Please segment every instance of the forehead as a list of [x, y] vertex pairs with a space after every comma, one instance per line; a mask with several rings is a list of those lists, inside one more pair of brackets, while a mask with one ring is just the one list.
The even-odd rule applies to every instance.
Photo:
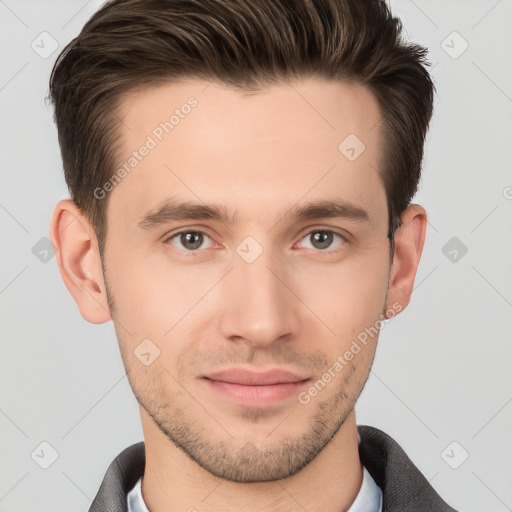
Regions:
[[370, 90], [363, 86], [318, 78], [309, 78], [290, 82], [281, 82], [254, 93], [248, 94], [216, 82], [193, 80], [177, 81], [130, 94], [125, 97], [119, 110], [121, 145], [118, 168], [124, 167], [127, 172], [111, 192], [110, 201], [116, 205], [116, 209], [134, 217], [157, 205], [167, 197], [179, 195], [190, 200], [233, 205], [242, 220], [244, 215], [260, 215], [266, 205], [270, 208], [278, 202], [292, 205], [307, 195], [309, 199], [335, 195], [363, 205], [385, 206], [384, 190], [378, 174], [380, 163], [380, 114], [377, 102]]
[[[356, 134], [365, 142], [371, 142], [371, 133], [381, 119], [376, 97], [367, 87], [352, 83], [311, 77], [289, 82], [280, 82], [257, 91], [248, 92], [232, 88], [224, 84], [194, 80], [180, 80], [147, 89], [139, 90], [126, 94], [120, 108], [121, 134], [127, 148], [135, 146], [149, 134], [158, 139], [172, 133], [172, 137], [167, 137], [169, 144], [190, 141], [192, 127], [194, 142], [199, 142], [204, 146], [219, 145], [224, 152], [228, 149], [225, 143], [227, 138], [243, 143], [246, 149], [250, 147], [256, 148], [266, 141], [274, 140], [295, 148], [305, 142], [304, 150], [323, 150], [328, 147], [338, 152], [337, 142], [350, 133]], [[173, 132], [163, 129], [169, 121]]]

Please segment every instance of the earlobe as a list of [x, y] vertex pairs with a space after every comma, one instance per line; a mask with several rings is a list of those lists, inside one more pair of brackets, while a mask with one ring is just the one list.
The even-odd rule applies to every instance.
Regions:
[[97, 324], [104, 323], [111, 319], [106, 292], [97, 240], [92, 226], [88, 219], [84, 216], [74, 202], [70, 200], [62, 200], [55, 207], [51, 221], [50, 230], [50, 237], [56, 253], [56, 258], [63, 281], [77, 304], [81, 314], [87, 321]]
[[411, 204], [404, 212], [402, 216], [402, 224], [395, 234], [395, 245], [393, 263], [391, 267], [386, 309], [395, 303], [399, 303], [403, 310], [408, 305], [411, 295], [425, 240], [427, 223], [427, 215], [425, 210], [421, 205]]

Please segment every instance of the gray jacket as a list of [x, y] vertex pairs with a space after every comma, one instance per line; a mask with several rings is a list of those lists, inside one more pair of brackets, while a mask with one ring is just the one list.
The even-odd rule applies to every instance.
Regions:
[[[378, 429], [368, 426], [357, 426], [360, 436], [359, 453], [361, 461], [383, 492], [383, 512], [457, 512], [444, 502], [398, 444], [389, 436]], [[129, 447], [119, 454], [109, 466], [99, 490], [88, 512], [127, 512], [127, 494], [143, 474], [145, 466], [145, 450], [144, 443], [140, 442]]]

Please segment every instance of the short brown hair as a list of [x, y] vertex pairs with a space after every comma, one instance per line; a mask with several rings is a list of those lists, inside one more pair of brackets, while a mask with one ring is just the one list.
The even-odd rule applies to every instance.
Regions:
[[426, 48], [403, 40], [401, 20], [393, 16], [385, 0], [113, 0], [105, 4], [85, 25], [80, 34], [65, 47], [54, 66], [50, 81], [50, 99], [54, 106], [65, 176], [73, 200], [94, 226], [101, 250], [105, 241], [107, 199], [97, 199], [93, 192], [112, 176], [118, 164], [116, 153], [119, 143], [117, 110], [125, 93], [184, 77], [219, 81], [238, 90], [255, 91], [282, 80], [313, 76], [364, 84], [375, 94], [382, 116], [382, 168], [378, 170], [386, 191], [391, 249], [395, 230], [401, 225], [401, 216], [416, 192], [420, 178], [424, 141], [432, 114], [435, 87], [427, 70]]

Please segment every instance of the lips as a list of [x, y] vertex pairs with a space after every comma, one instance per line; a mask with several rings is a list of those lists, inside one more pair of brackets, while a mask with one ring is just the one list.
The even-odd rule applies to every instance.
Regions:
[[286, 370], [275, 369], [264, 372], [252, 372], [238, 368], [218, 372], [207, 375], [206, 378], [212, 380], [235, 384], [251, 386], [264, 386], [280, 384], [303, 382], [308, 377], [303, 377]]
[[209, 374], [202, 379], [214, 396], [220, 398], [238, 406], [261, 408], [274, 406], [296, 395], [311, 379], [283, 369], [275, 369], [263, 372], [253, 372], [238, 368], [234, 368]]

